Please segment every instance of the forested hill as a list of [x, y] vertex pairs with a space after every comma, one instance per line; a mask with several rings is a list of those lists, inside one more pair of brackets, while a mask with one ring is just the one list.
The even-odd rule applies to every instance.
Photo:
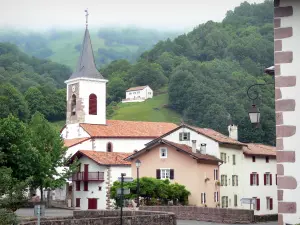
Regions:
[[38, 111], [42, 112], [49, 120], [60, 120], [65, 119], [65, 96], [64, 81], [69, 78], [71, 71], [68, 67], [47, 60], [43, 60], [31, 57], [22, 52], [14, 45], [7, 43], [0, 43], [0, 118], [4, 118], [10, 114], [17, 116], [23, 120], [29, 119], [31, 115]]
[[173, 40], [161, 41], [150, 50], [143, 53], [138, 63], [132, 66], [125, 61], [119, 61], [111, 64], [102, 71], [110, 80], [108, 88], [109, 100], [114, 101], [121, 99], [126, 88], [133, 85], [150, 85], [155, 91], [164, 84], [168, 85], [169, 101], [169, 107], [181, 114], [185, 122], [203, 127], [210, 127], [228, 135], [227, 127], [230, 120], [239, 126], [239, 137], [241, 141], [275, 144], [274, 86], [270, 85], [257, 89], [261, 97], [256, 101], [261, 111], [261, 125], [259, 129], [252, 128], [247, 112], [252, 103], [247, 96], [247, 88], [254, 83], [273, 83], [272, 78], [262, 73], [264, 68], [273, 65], [273, 1], [266, 1], [260, 4], [250, 4], [245, 2], [228, 13], [222, 22], [218, 23], [210, 21], [197, 27], [189, 33], [181, 35]]
[[[129, 27], [127, 28], [121, 28], [105, 27], [107, 28], [94, 29], [90, 28], [90, 33], [97, 65], [100, 67], [109, 63], [114, 60], [121, 59], [125, 59], [132, 63], [145, 51], [153, 47], [158, 41], [176, 37], [180, 32], [163, 31]], [[0, 42], [9, 42], [18, 46], [23, 51], [29, 55], [44, 59], [48, 59], [68, 66], [71, 68], [75, 68], [79, 56], [84, 32], [84, 29], [62, 30], [54, 30], [35, 32], [29, 30], [25, 31], [3, 29], [2, 31], [0, 28]]]

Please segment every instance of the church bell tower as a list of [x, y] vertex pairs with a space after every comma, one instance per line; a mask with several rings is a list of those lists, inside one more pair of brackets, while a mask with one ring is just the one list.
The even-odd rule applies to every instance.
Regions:
[[103, 77], [97, 69], [95, 63], [93, 51], [88, 28], [88, 13], [86, 9], [86, 27], [80, 55], [76, 69], [67, 81], [64, 82], [67, 84], [67, 103], [66, 124], [88, 123], [93, 124], [106, 124], [106, 83], [109, 81], [103, 78]]

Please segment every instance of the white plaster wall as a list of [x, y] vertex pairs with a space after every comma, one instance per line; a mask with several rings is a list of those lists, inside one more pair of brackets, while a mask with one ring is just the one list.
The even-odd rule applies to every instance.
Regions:
[[[280, 6], [293, 6], [293, 16], [285, 17], [281, 17], [281, 27], [293, 27], [293, 36], [288, 38], [282, 39], [282, 43], [283, 51], [293, 51], [293, 63], [281, 64], [281, 76], [294, 76], [299, 74], [300, 56], [300, 46], [299, 42], [300, 38], [300, 1], [292, 0], [286, 0], [280, 2]], [[284, 125], [293, 125], [297, 127], [297, 130], [295, 136], [283, 138], [284, 149], [287, 150], [297, 150], [300, 136], [299, 137], [300, 119], [297, 120], [300, 109], [300, 82], [297, 82], [295, 87], [287, 87], [281, 88], [282, 99], [296, 99], [296, 106], [295, 111], [289, 112], [284, 112], [283, 117]], [[283, 201], [286, 202], [296, 202], [298, 208], [299, 208], [300, 204], [300, 196], [299, 185], [295, 190], [286, 189], [284, 190]], [[298, 184], [300, 183], [300, 174], [295, 163], [281, 163], [284, 164], [284, 174], [287, 176], [292, 176], [296, 179]], [[283, 219], [285, 223], [294, 224], [299, 223], [299, 210], [297, 209], [298, 213], [292, 214], [284, 214]], [[300, 155], [296, 152], [296, 163], [300, 161]]]
[[68, 158], [68, 156], [72, 156], [79, 150], [93, 150], [92, 144], [92, 140], [90, 139], [88, 140], [87, 140], [81, 143], [68, 148], [66, 155]]
[[[244, 157], [242, 149], [239, 149], [220, 147], [220, 153], [226, 153], [226, 163], [224, 163], [218, 168], [220, 168], [219, 175], [219, 180], [221, 183], [221, 175], [227, 175], [227, 186], [220, 186], [220, 207], [222, 207], [222, 196], [228, 196], [228, 208], [243, 208], [240, 202], [240, 199], [243, 198], [244, 186], [242, 182], [243, 171], [243, 167], [245, 166], [243, 162], [243, 157]], [[232, 186], [232, 175], [237, 175], [238, 177], [238, 186]], [[237, 195], [238, 202], [237, 203], [237, 207], [234, 206], [234, 195]], [[233, 165], [233, 155], [235, 155], [236, 161], [236, 165]]]
[[107, 143], [111, 142], [113, 146], [113, 152], [126, 152], [131, 153], [135, 150], [139, 150], [145, 147], [145, 144], [149, 142], [154, 139], [146, 139], [138, 138], [134, 139], [130, 138], [99, 138], [95, 139], [95, 150], [98, 151], [106, 151], [107, 149]]
[[[255, 211], [256, 216], [257, 215], [276, 214], [278, 206], [277, 197], [277, 191], [276, 178], [277, 170], [276, 159], [269, 158], [269, 163], [266, 163], [265, 157], [256, 157], [255, 162], [252, 162], [252, 157], [245, 156], [243, 160], [243, 164], [242, 169], [243, 173], [242, 180], [243, 184], [242, 189], [244, 198], [250, 198], [255, 197], [260, 198], [260, 211]], [[259, 174], [259, 186], [250, 186], [250, 175], [253, 171]], [[264, 184], [264, 175], [267, 171], [272, 174], [272, 186], [267, 185], [266, 187]], [[273, 198], [273, 210], [268, 210], [266, 203], [266, 197], [270, 197]], [[244, 205], [243, 208], [249, 208], [249, 205]]]
[[130, 177], [132, 176], [131, 169], [131, 165], [127, 165], [129, 166], [111, 166], [111, 184], [114, 184], [112, 183], [118, 180], [118, 177], [121, 177], [121, 173], [126, 173], [126, 177]]
[[[212, 155], [213, 155], [219, 158], [220, 157], [219, 150], [219, 143], [205, 136], [191, 130], [187, 128], [181, 128], [177, 130], [163, 138], [164, 139], [177, 143], [184, 144], [189, 145], [187, 146], [192, 146], [192, 140], [196, 140], [197, 141], [196, 143], [197, 149], [200, 149], [200, 144], [202, 143], [206, 143], [206, 153]], [[190, 140], [188, 141], [180, 141], [179, 138], [179, 133], [181, 133], [182, 132], [190, 132]]]
[[75, 123], [77, 124], [69, 124], [64, 128], [63, 129], [61, 133], [61, 137], [64, 139], [70, 139], [79, 138], [90, 137], [90, 135], [81, 127], [79, 123]]
[[146, 92], [146, 96], [147, 100], [148, 98], [152, 98], [153, 96], [153, 90], [148, 86], [147, 85]]
[[[102, 181], [89, 181], [88, 191], [83, 191], [84, 189], [84, 185], [82, 181], [81, 184], [80, 191], [76, 191], [76, 185], [74, 181], [73, 184], [73, 189], [74, 197], [73, 202], [75, 208], [76, 198], [81, 198], [80, 209], [83, 210], [87, 210], [88, 208], [88, 198], [97, 198], [97, 205], [98, 209], [105, 209], [106, 207], [106, 185], [105, 181], [101, 182]], [[93, 161], [86, 157], [81, 157], [79, 160], [81, 164], [81, 170], [83, 173], [84, 169], [84, 164], [89, 164], [89, 172], [104, 172], [104, 179], [106, 179], [107, 175], [107, 166], [101, 166], [97, 164]], [[99, 190], [99, 186], [101, 186], [103, 190], [99, 191]]]

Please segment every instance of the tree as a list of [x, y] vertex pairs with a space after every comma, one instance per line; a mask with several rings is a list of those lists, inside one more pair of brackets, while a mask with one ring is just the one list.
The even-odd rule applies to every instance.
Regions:
[[37, 112], [41, 112], [41, 113], [45, 114], [45, 110], [46, 106], [45, 103], [45, 99], [41, 91], [36, 87], [32, 87], [28, 89], [25, 94], [25, 100], [26, 100], [31, 114], [33, 114]]
[[[149, 205], [154, 204], [159, 204], [157, 203], [166, 204], [172, 200], [174, 204], [180, 203], [181, 204], [188, 204], [188, 197], [190, 193], [184, 186], [177, 183], [171, 184], [169, 180], [160, 180], [153, 178], [147, 177], [143, 177], [139, 179], [140, 185], [140, 195], [144, 200], [145, 204]], [[124, 195], [125, 199], [135, 199], [137, 196], [136, 188], [137, 186], [137, 180], [132, 181], [134, 182], [124, 183], [124, 188], [129, 188], [131, 192], [129, 195]], [[111, 188], [110, 191], [111, 198], [116, 201], [117, 206], [120, 206], [120, 199], [117, 193], [117, 189], [121, 187], [120, 182], [116, 181]]]
[[54, 127], [45, 119], [43, 115], [39, 113], [35, 113], [31, 120], [29, 124], [30, 134], [30, 138], [32, 146], [36, 149], [36, 153], [38, 160], [35, 165], [35, 169], [32, 176], [32, 182], [31, 184], [33, 188], [39, 188], [41, 192], [41, 200], [43, 200], [43, 190], [48, 188], [52, 189], [57, 187], [61, 187], [65, 182], [65, 180], [70, 174], [74, 168], [71, 165], [70, 169], [64, 168], [64, 170], [60, 172], [58, 168], [63, 168], [66, 164], [66, 159], [65, 157], [67, 149], [63, 146], [63, 142], [61, 138]]

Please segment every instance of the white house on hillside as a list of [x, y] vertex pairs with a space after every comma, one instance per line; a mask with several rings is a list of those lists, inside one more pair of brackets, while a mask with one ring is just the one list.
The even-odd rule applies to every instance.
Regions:
[[148, 86], [143, 86], [133, 87], [129, 88], [126, 92], [126, 99], [123, 99], [122, 101], [123, 103], [134, 102], [141, 102], [145, 101], [145, 100], [153, 97], [153, 90], [147, 85]]

